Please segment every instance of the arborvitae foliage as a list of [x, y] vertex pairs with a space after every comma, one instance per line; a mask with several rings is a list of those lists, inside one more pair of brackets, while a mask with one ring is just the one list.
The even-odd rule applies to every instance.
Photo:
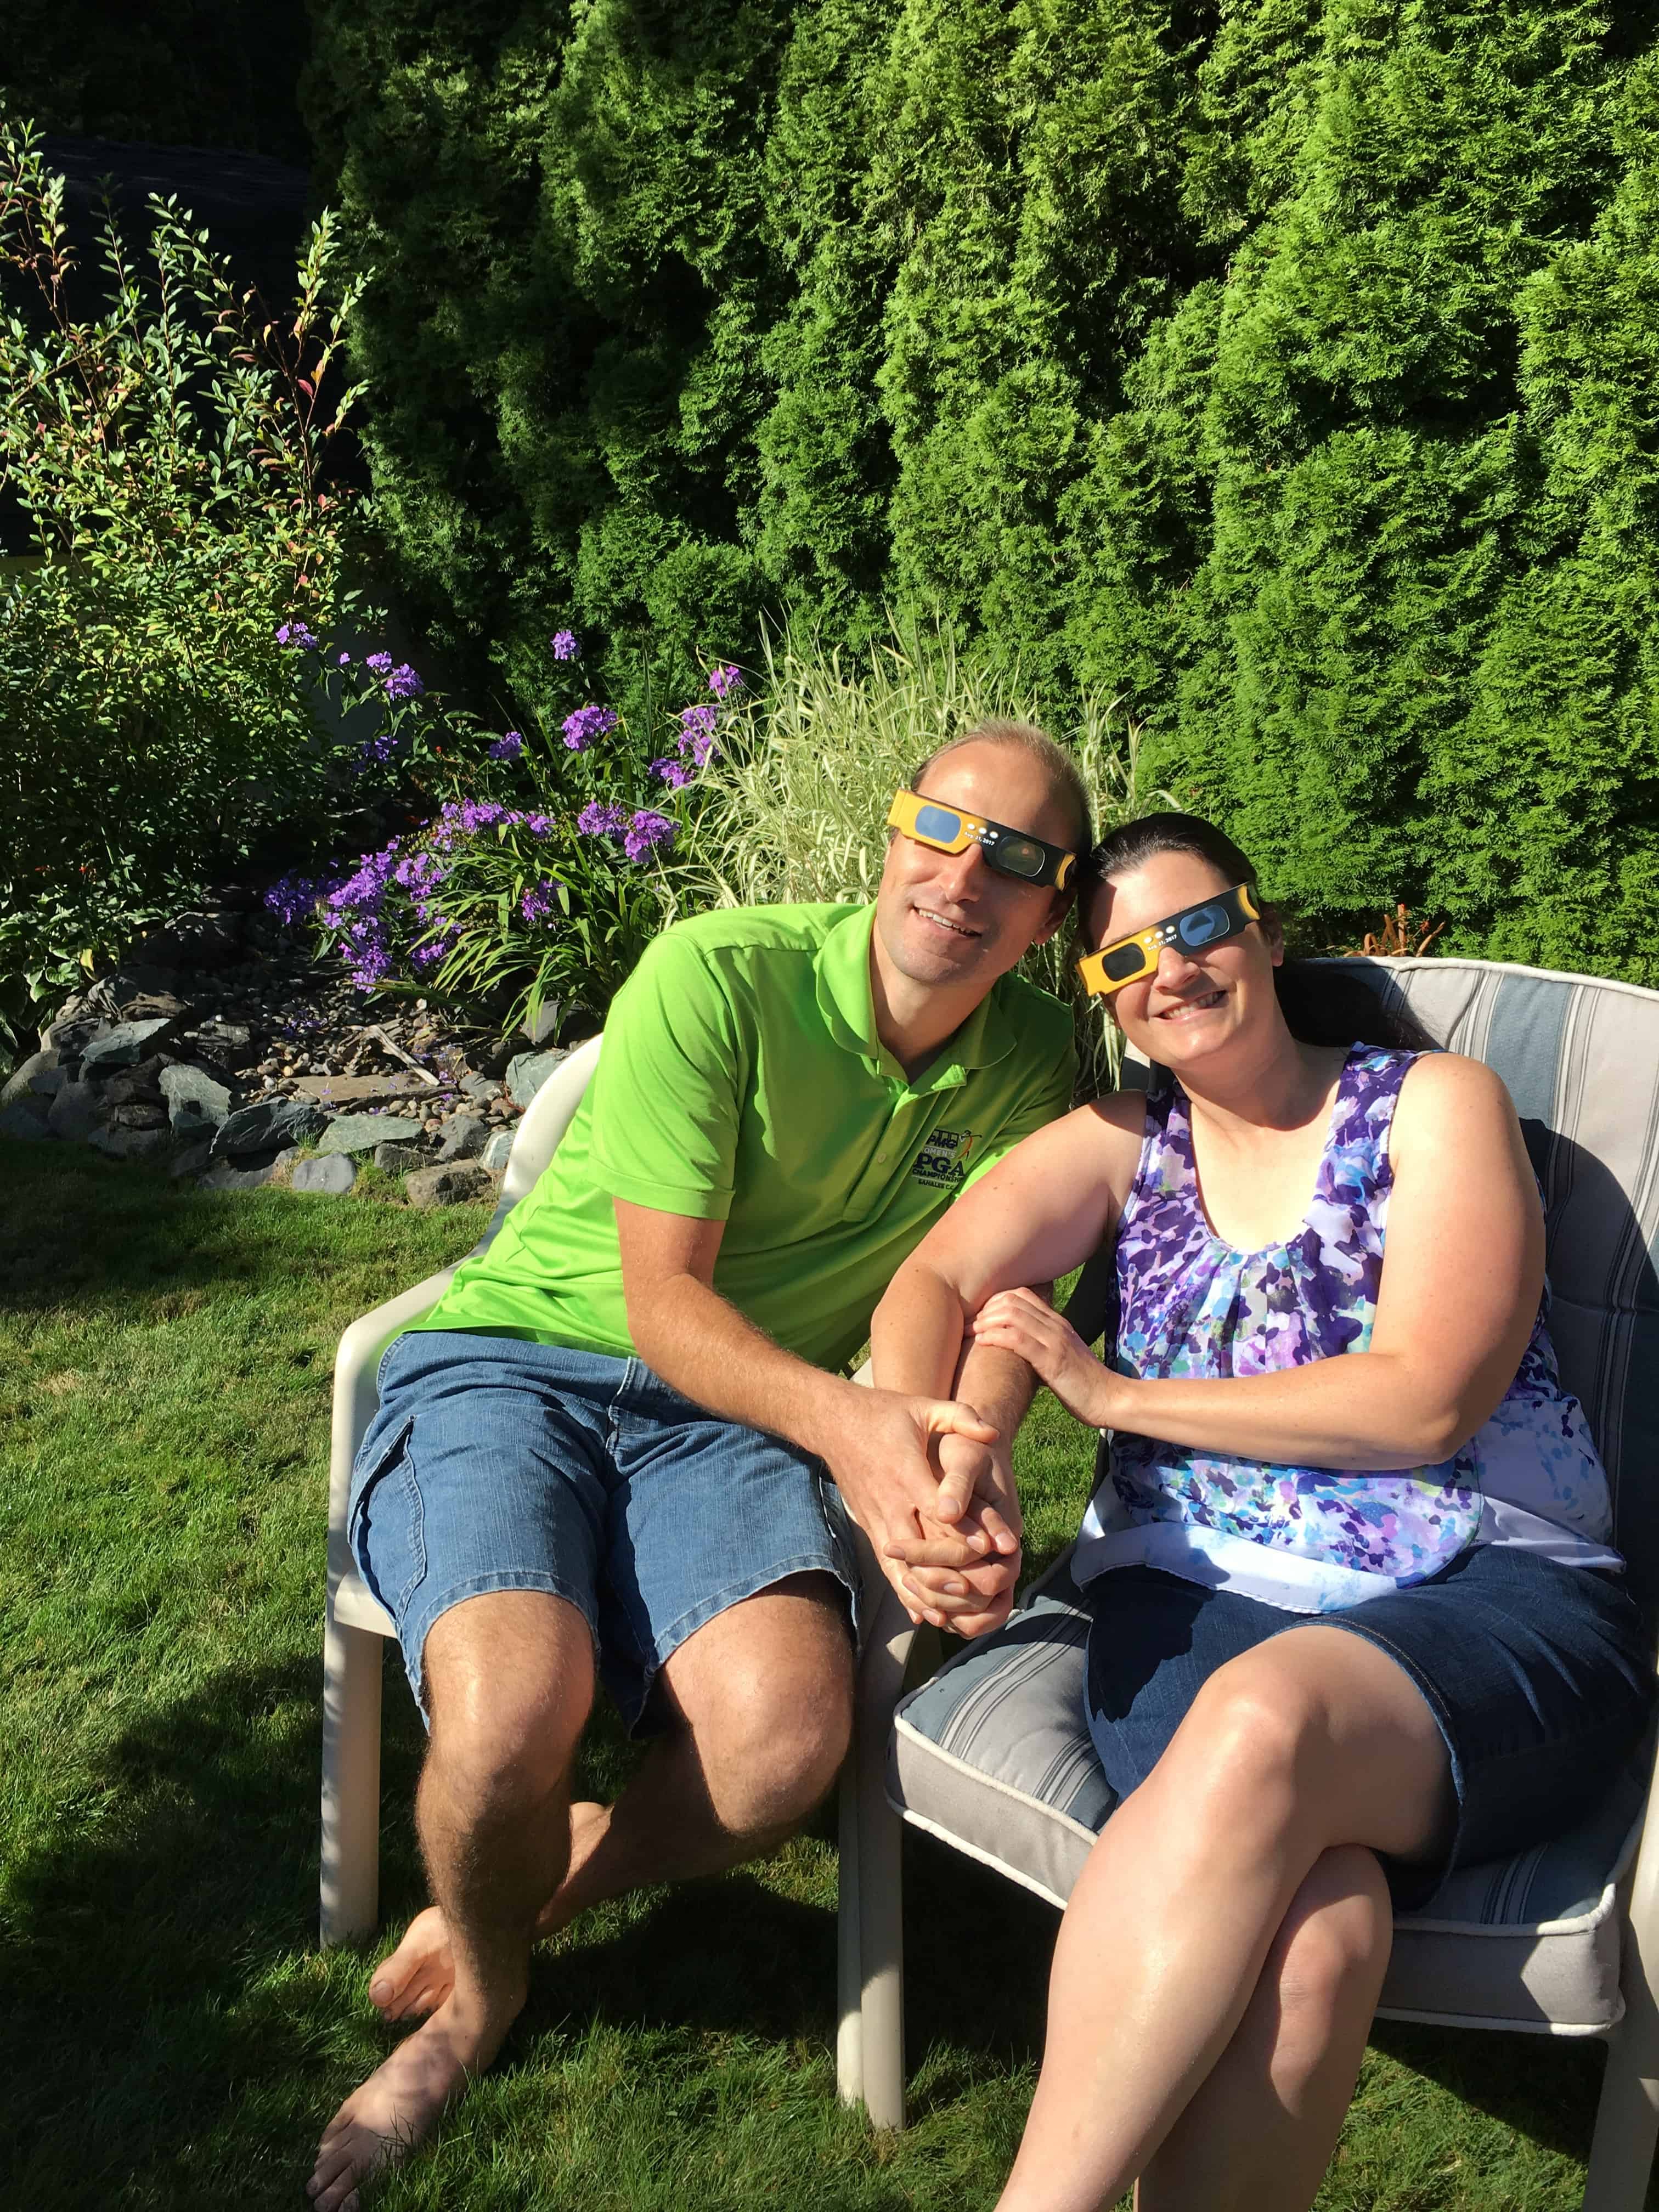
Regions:
[[1400, 896], [1450, 920], [1446, 947], [1659, 979], [1654, 605], [1659, 568], [1659, 94], [1650, 9], [1511, 0], [319, 0], [313, 116], [362, 257], [380, 270], [369, 298], [374, 463], [403, 568], [427, 616], [518, 698], [535, 698], [549, 631], [565, 623], [602, 637], [613, 684], [637, 688], [642, 654], [678, 679], [699, 655], [750, 659], [767, 610], [809, 613], [830, 641], [868, 640], [893, 609], [944, 617], [1022, 661], [1061, 715], [1081, 684], [1110, 685], [1145, 725], [1150, 774], [1217, 812], [1324, 935]]

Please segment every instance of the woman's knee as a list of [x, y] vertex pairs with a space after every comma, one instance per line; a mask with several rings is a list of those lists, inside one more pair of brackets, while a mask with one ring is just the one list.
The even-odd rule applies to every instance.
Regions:
[[1242, 1819], [1252, 1831], [1262, 1822], [1276, 1826], [1294, 1817], [1306, 1790], [1310, 1750], [1321, 1735], [1323, 1712], [1313, 1688], [1264, 1662], [1258, 1652], [1249, 1652], [1220, 1668], [1202, 1686], [1164, 1759], [1182, 1771], [1188, 1786], [1198, 1791], [1218, 1822], [1226, 1825]]
[[1324, 1850], [1299, 1887], [1271, 1948], [1265, 1972], [1278, 1988], [1281, 2010], [1329, 2021], [1356, 2007], [1372, 2011], [1388, 1966], [1392, 1940], [1392, 1904], [1387, 1881], [1376, 1854], [1364, 1846], [1345, 1845]]

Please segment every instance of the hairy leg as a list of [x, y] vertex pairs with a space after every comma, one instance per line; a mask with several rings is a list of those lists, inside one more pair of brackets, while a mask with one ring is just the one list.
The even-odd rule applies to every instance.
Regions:
[[1452, 1810], [1449, 1760], [1433, 1717], [1408, 1675], [1373, 1644], [1336, 1628], [1313, 1626], [1285, 1632], [1230, 1662], [1207, 1681], [1152, 1774], [1115, 1812], [1091, 1854], [1067, 1906], [1051, 1975], [1047, 2053], [1020, 2151], [1001, 2201], [1002, 2212], [1098, 2212], [1145, 2170], [1238, 2033], [1279, 1930], [1311, 1869], [1328, 1850], [1353, 1844], [1407, 1858], [1428, 1853], [1445, 1832]]
[[1275, 1937], [1250, 2002], [1231, 2042], [1145, 2168], [1137, 2187], [1137, 2212], [1299, 2212], [1314, 2201], [1350, 2102], [1390, 1952], [1393, 1913], [1386, 1881], [1374, 1852], [1352, 1844], [1325, 1850], [1301, 1886]]
[[433, 1728], [417, 1798], [416, 1821], [430, 1881], [451, 1934], [452, 1984], [430, 2018], [340, 2108], [324, 2133], [309, 2190], [319, 2212], [355, 2212], [358, 2183], [432, 2131], [447, 2102], [493, 2060], [526, 1996], [527, 1962], [538, 1907], [563, 1875], [568, 1849], [568, 1770], [593, 1697], [592, 1640], [580, 1613], [564, 1600], [538, 1592], [506, 1591], [469, 1599], [441, 1616], [428, 1635], [422, 1663]]
[[[806, 1574], [790, 1578], [725, 1610], [689, 1638], [665, 1663], [656, 1689], [670, 1723], [614, 1806], [574, 1803], [568, 1815], [568, 1869], [537, 1917], [536, 1934], [550, 1936], [587, 1907], [633, 1888], [717, 1873], [766, 1853], [799, 1827], [832, 1786], [850, 1741], [854, 1664], [843, 1593], [830, 1576]], [[442, 2004], [454, 1982], [455, 1958], [441, 1900], [416, 1918], [372, 1982], [370, 1995], [389, 2019], [413, 2014]]]

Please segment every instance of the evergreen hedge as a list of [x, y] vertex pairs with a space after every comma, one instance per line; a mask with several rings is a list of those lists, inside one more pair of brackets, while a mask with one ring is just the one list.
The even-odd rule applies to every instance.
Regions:
[[1217, 813], [1328, 937], [1399, 896], [1450, 920], [1446, 948], [1659, 981], [1654, 599], [1659, 447], [1659, 72], [1651, 9], [1524, 0], [313, 0], [317, 45], [307, 99], [323, 164], [374, 281], [362, 326], [374, 465], [398, 559], [426, 617], [513, 695], [534, 696], [555, 626], [603, 634], [613, 690], [637, 687], [642, 655], [678, 682], [700, 653], [753, 660], [760, 617], [783, 609], [856, 646], [900, 611], [944, 615], [1020, 663], [1058, 710], [1085, 684], [1121, 691], [1146, 732], [1142, 769]]

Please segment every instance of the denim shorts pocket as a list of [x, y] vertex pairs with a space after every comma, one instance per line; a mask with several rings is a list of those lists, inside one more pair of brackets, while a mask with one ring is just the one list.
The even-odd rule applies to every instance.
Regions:
[[348, 1539], [361, 1575], [377, 1601], [400, 1623], [410, 1600], [427, 1572], [423, 1505], [410, 1449], [413, 1416], [403, 1422], [372, 1462], [360, 1483], [355, 1483], [348, 1521]]

